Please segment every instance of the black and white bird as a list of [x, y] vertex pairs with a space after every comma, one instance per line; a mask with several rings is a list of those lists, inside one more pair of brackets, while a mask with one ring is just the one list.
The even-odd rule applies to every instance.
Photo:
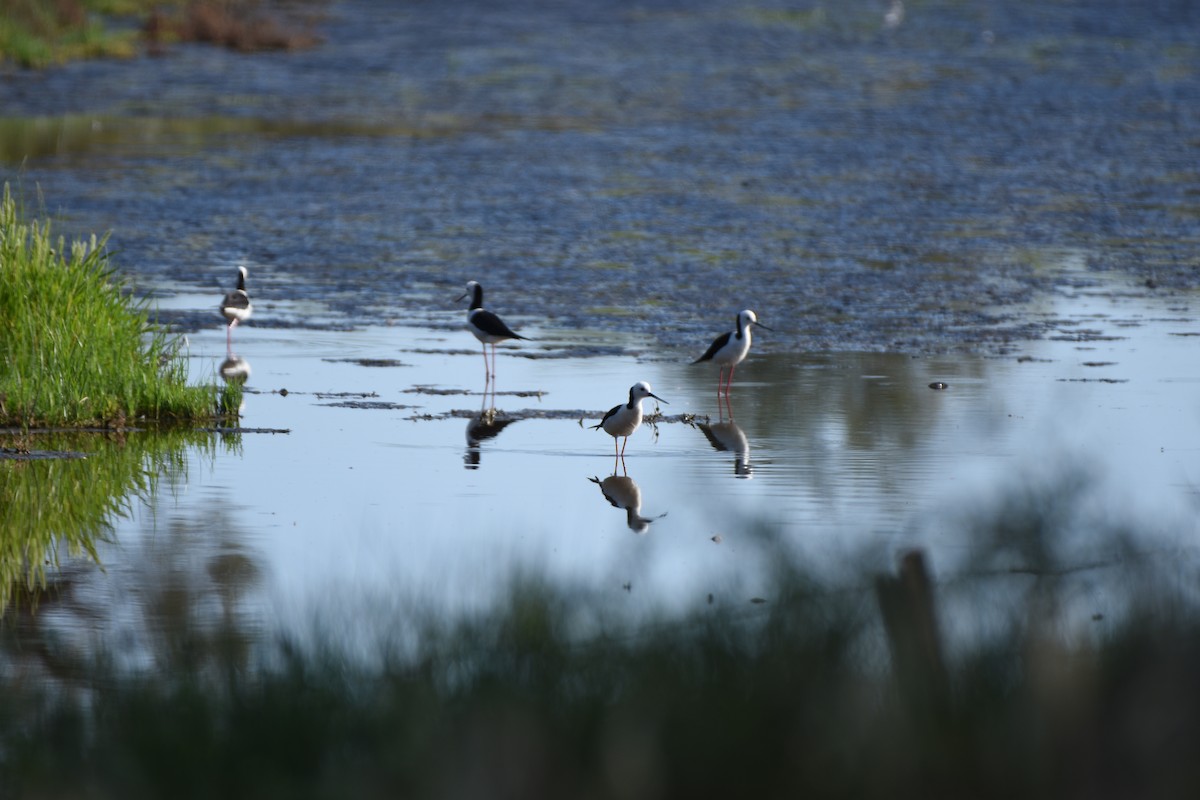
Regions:
[[629, 389], [629, 402], [614, 407], [607, 412], [599, 423], [590, 428], [603, 430], [614, 438], [614, 456], [618, 457], [616, 439], [623, 436], [625, 440], [620, 449], [619, 457], [623, 459], [624, 450], [629, 436], [640, 426], [643, 418], [642, 400], [651, 397], [667, 405], [665, 400], [652, 393], [650, 385], [643, 381], [635, 384]]
[[759, 322], [754, 311], [747, 309], [738, 313], [736, 321], [736, 330], [722, 334], [716, 338], [706, 352], [692, 363], [700, 363], [706, 361], [712, 361], [720, 365], [718, 384], [718, 398], [720, 398], [725, 366], [729, 367], [728, 380], [724, 382], [726, 399], [728, 402], [729, 390], [732, 380], [734, 369], [748, 354], [752, 341], [751, 329], [754, 325], [768, 330], [772, 329]]
[[225, 295], [220, 305], [220, 312], [227, 321], [227, 348], [231, 350], [231, 337], [233, 328], [250, 317], [253, 309], [246, 287], [247, 269], [243, 266], [238, 266], [237, 289]]
[[[483, 289], [479, 283], [472, 280], [467, 283], [465, 293], [457, 299], [460, 301], [470, 295], [472, 298], [467, 317], [467, 328], [482, 343], [485, 362], [485, 372], [488, 378], [495, 377], [495, 344], [510, 339], [527, 340], [527, 338], [512, 331], [501, 318], [492, 312], [483, 308]], [[492, 344], [492, 361], [489, 369], [487, 355], [487, 347]]]

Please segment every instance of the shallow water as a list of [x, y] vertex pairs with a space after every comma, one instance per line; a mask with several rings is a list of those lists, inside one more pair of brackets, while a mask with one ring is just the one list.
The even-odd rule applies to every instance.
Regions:
[[[303, 627], [316, 614], [350, 618], [378, 599], [437, 614], [489, 604], [518, 573], [575, 585], [628, 612], [769, 600], [771, 572], [782, 550], [834, 584], [893, 567], [896, 554], [917, 545], [929, 551], [954, 636], [968, 640], [1016, 615], [1025, 594], [1048, 580], [1061, 587], [1065, 628], [1094, 630], [1120, 614], [1134, 569], [1187, 586], [1194, 555], [1197, 464], [1196, 177], [1200, 98], [1194, 3], [909, 3], [903, 25], [889, 29], [876, 2], [817, 9], [711, 2], [609, 9], [590, 3], [423, 4], [407, 7], [351, 2], [330, 6], [324, 47], [306, 54], [244, 56], [202, 47], [177, 48], [170, 57], [0, 75], [5, 175], [42, 202], [68, 236], [109, 230], [116, 266], [189, 341], [194, 376], [213, 380], [226, 347], [212, 307], [246, 262], [257, 316], [234, 340], [251, 369], [243, 425], [288, 432], [214, 435], [214, 447], [192, 449], [98, 549], [103, 566], [72, 558], [40, 611], [41, 624], [70, 635], [125, 643], [136, 661], [145, 626], [170, 630], [183, 614], [244, 616], [253, 631]], [[770, 326], [736, 376], [733, 409], [747, 452], [713, 447], [700, 424], [717, 418], [714, 370], [687, 363], [747, 304]], [[534, 342], [500, 347], [497, 405], [508, 426], [472, 446], [470, 413], [484, 407], [482, 364], [453, 299], [469, 277], [485, 283], [488, 302]], [[698, 416], [638, 430], [618, 471], [636, 483], [641, 505], [632, 517], [593, 483], [614, 473], [610, 439], [579, 424], [618, 402], [635, 380], [650, 380], [669, 414]], [[1046, 510], [1061, 535], [1050, 542], [998, 536], [1013, 509]]]
[[[1060, 624], [1076, 635], [1119, 622], [1135, 588], [1131, 572], [1186, 589], [1197, 565], [1197, 482], [1200, 472], [1200, 380], [1188, 355], [1200, 330], [1189, 307], [1080, 291], [1038, 311], [1063, 333], [1007, 359], [856, 354], [753, 354], [738, 370], [732, 398], [737, 426], [714, 426], [728, 440], [739, 431], [747, 444], [713, 445], [702, 429], [717, 422], [714, 369], [688, 363], [693, 353], [667, 350], [650, 357], [618, 356], [525, 358], [574, 349], [581, 333], [544, 328], [526, 331], [535, 341], [499, 347], [497, 419], [511, 421], [492, 437], [468, 440], [482, 404], [482, 361], [466, 331], [393, 327], [300, 332], [250, 326], [236, 330], [235, 347], [251, 366], [242, 425], [287, 431], [241, 434], [231, 446], [189, 450], [185, 472], [115, 525], [113, 541], [98, 548], [103, 572], [84, 559], [68, 562], [70, 598], [86, 598], [86, 620], [72, 617], [73, 601], [48, 605], [42, 622], [72, 635], [137, 642], [143, 625], [171, 627], [180, 621], [157, 610], [164, 596], [187, 596], [194, 615], [214, 621], [234, 612], [257, 632], [310, 630], [313, 620], [338, 618], [344, 635], [378, 633], [366, 616], [383, 599], [405, 612], [454, 616], [502, 599], [515, 577], [533, 578], [592, 594], [599, 605], [631, 616], [770, 599], [777, 561], [792, 558], [832, 588], [893, 569], [898, 555], [913, 547], [926, 550], [944, 596], [946, 625], [956, 643], [972, 642], [1025, 613], [1029, 592], [1054, 584]], [[669, 421], [637, 430], [622, 465], [614, 461], [611, 437], [586, 428], [636, 380], [649, 380], [670, 414], [695, 414], [696, 422]], [[1046, 541], [994, 540], [997, 518], [1041, 504], [1058, 525]], [[212, 326], [189, 339], [194, 373], [212, 374], [224, 353], [223, 330]], [[641, 505], [628, 512], [630, 482], [608, 483], [615, 506], [596, 482], [614, 474], [635, 483]], [[403, 366], [362, 366], [358, 359], [399, 361]]]

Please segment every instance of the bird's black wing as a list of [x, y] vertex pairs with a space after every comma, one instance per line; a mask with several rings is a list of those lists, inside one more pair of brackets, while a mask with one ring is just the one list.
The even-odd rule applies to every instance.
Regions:
[[598, 429], [602, 427], [605, 421], [618, 412], [622, 407], [622, 405], [617, 405], [610, 409], [604, 416], [598, 424], [591, 426], [591, 429]]
[[484, 309], [479, 309], [472, 314], [471, 321], [475, 326], [489, 335], [505, 337], [515, 339], [527, 339], [514, 332], [506, 325], [502, 319], [492, 312]]
[[731, 332], [726, 332], [715, 339], [704, 355], [697, 359], [691, 363], [698, 363], [712, 359], [718, 351], [728, 343], [732, 334]]
[[242, 289], [226, 294], [220, 306], [221, 309], [244, 310], [250, 306], [250, 301], [247, 293]]

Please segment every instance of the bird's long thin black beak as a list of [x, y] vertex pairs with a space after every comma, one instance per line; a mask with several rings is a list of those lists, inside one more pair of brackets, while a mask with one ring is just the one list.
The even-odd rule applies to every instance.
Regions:
[[661, 402], [665, 404], [670, 404], [666, 401], [656, 395], [652, 393], [651, 393], [647, 396], [652, 397]]
[[468, 297], [470, 293], [471, 292], [465, 292], [465, 293], [457, 298], [456, 298], [455, 302], [458, 302]]
[[773, 331], [773, 329], [757, 321], [752, 324], [765, 329], [769, 331]]

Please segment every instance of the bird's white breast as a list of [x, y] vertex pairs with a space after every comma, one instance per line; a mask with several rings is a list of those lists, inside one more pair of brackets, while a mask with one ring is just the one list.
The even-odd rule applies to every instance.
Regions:
[[603, 429], [610, 435], [616, 437], [626, 437], [632, 434], [642, 421], [643, 413], [640, 401], [631, 408], [627, 405], [620, 406], [620, 410], [603, 422]]

